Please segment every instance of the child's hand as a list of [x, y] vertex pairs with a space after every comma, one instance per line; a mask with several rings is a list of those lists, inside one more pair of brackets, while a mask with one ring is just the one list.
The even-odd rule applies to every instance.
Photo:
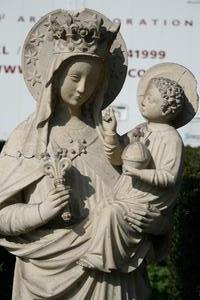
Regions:
[[114, 111], [111, 107], [107, 109], [106, 110], [106, 111], [102, 118], [103, 123], [103, 127], [106, 132], [110, 132], [111, 133], [116, 132], [117, 123], [116, 118], [114, 112]]
[[128, 166], [123, 166], [123, 174], [128, 175], [126, 176], [131, 176], [140, 177], [140, 171], [138, 169]]
[[64, 187], [55, 188], [48, 193], [46, 200], [42, 203], [40, 204], [39, 208], [42, 220], [45, 222], [47, 222], [55, 217], [62, 211], [64, 207], [68, 205], [70, 196], [70, 191], [63, 186]]

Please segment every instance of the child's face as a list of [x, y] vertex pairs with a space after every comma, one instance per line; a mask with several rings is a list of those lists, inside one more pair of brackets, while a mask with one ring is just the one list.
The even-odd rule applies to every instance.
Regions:
[[142, 102], [141, 109], [142, 107], [142, 114], [148, 121], [157, 122], [162, 122], [163, 120], [162, 108], [163, 100], [160, 93], [158, 89], [153, 82], [148, 87], [145, 93], [144, 98]]

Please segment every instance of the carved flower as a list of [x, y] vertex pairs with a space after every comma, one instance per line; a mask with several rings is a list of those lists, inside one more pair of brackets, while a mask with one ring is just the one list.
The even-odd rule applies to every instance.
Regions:
[[79, 33], [82, 38], [83, 38], [87, 36], [89, 32], [87, 28], [80, 28]]
[[71, 33], [74, 35], [76, 35], [78, 31], [78, 26], [75, 24], [73, 24], [69, 27], [71, 27]]

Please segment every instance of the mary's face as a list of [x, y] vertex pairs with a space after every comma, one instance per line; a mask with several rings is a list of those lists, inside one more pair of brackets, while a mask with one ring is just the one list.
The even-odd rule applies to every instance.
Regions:
[[63, 101], [70, 106], [76, 106], [81, 107], [86, 101], [90, 99], [96, 88], [99, 82], [102, 71], [102, 61], [93, 60], [88, 58], [80, 58], [75, 60], [74, 60], [63, 67], [59, 82], [60, 82], [60, 95]]

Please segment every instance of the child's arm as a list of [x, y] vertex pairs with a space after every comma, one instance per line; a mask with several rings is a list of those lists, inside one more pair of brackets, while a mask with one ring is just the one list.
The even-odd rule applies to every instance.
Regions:
[[138, 178], [144, 182], [145, 182], [152, 185], [162, 187], [167, 187], [175, 184], [175, 176], [173, 176], [170, 172], [166, 170], [146, 169], [139, 170], [139, 169], [132, 168], [128, 167], [127, 169], [123, 171], [124, 174]]
[[159, 169], [143, 169], [139, 170], [134, 168], [126, 167], [126, 169], [122, 172], [127, 175], [134, 176], [147, 183], [157, 187], [161, 187], [165, 188], [169, 186], [175, 185], [180, 172], [181, 169], [182, 171], [182, 154], [183, 148], [182, 141], [177, 139], [178, 140], [171, 140], [166, 148], [164, 154], [163, 152], [161, 157], [159, 158], [162, 159], [161, 168]]
[[117, 166], [122, 164], [121, 157], [122, 149], [119, 140], [119, 138], [116, 132], [117, 123], [114, 112], [112, 108], [109, 108], [106, 112], [102, 119], [103, 126], [104, 132], [104, 146], [105, 152], [109, 160], [110, 160], [112, 164]]

